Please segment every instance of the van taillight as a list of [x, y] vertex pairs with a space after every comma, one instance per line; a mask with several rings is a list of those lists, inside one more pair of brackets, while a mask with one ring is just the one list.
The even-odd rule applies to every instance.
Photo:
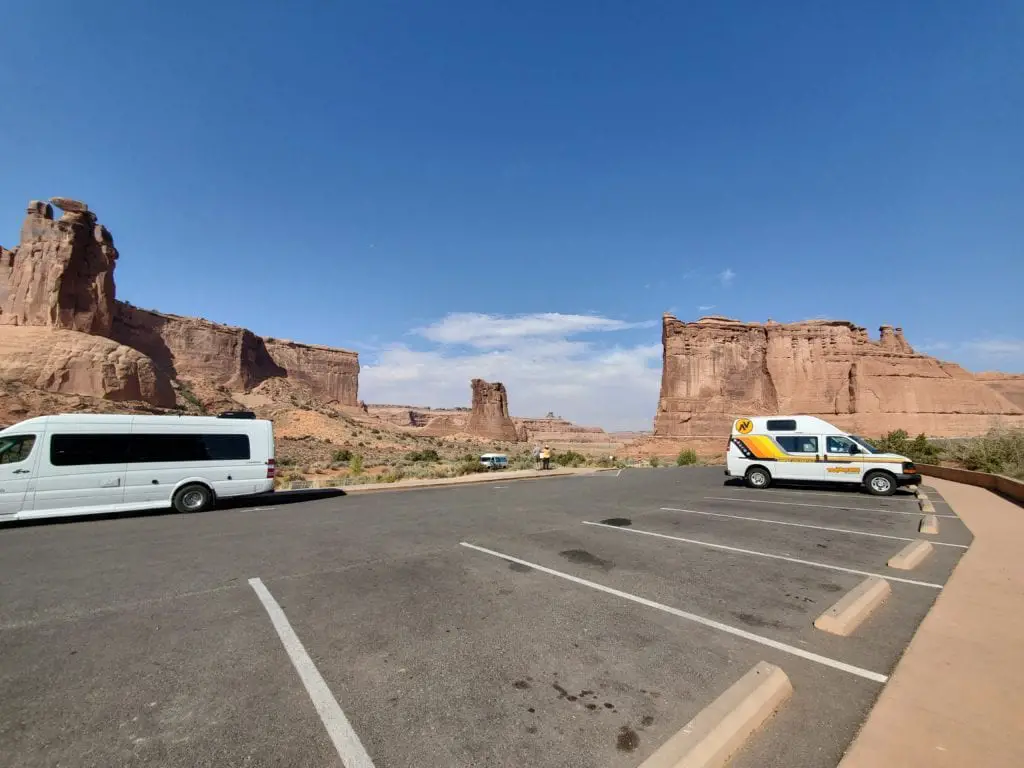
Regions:
[[267, 479], [272, 479], [275, 477], [276, 467], [276, 462], [274, 458], [271, 458], [266, 461], [267, 466], [267, 473], [266, 475]]

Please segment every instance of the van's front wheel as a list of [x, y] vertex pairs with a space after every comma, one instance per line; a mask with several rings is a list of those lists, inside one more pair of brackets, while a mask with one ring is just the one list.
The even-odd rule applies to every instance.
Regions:
[[172, 502], [174, 509], [181, 513], [196, 513], [204, 511], [209, 508], [212, 502], [212, 493], [206, 486], [196, 483], [183, 486], [175, 493]]
[[882, 471], [868, 473], [863, 482], [870, 494], [881, 496], [889, 496], [894, 494], [897, 488], [896, 480], [890, 473]]
[[748, 487], [760, 489], [767, 488], [771, 482], [771, 477], [767, 470], [761, 467], [756, 467], [749, 469], [745, 476], [745, 481]]

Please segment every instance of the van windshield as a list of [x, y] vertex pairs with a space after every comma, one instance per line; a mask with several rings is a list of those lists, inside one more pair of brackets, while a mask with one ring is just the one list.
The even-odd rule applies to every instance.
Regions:
[[849, 435], [849, 437], [857, 443], [865, 452], [874, 454], [882, 452], [863, 437], [854, 435]]

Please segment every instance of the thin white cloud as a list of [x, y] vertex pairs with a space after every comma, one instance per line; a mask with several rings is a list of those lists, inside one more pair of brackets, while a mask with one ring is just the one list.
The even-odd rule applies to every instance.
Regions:
[[[435, 349], [417, 350], [403, 344], [394, 344], [363, 365], [360, 376], [361, 397], [368, 402], [405, 403], [438, 406], [468, 406], [470, 399], [470, 380], [477, 377], [506, 384], [512, 416], [540, 416], [551, 410], [578, 423], [602, 426], [609, 430], [650, 429], [657, 402], [660, 380], [661, 344], [654, 341], [633, 346], [603, 345], [572, 338], [578, 334], [648, 327], [653, 323], [629, 323], [593, 315], [566, 315], [550, 313], [512, 317], [478, 314], [453, 314], [416, 332], [429, 340], [438, 342]], [[459, 350], [459, 346], [470, 346], [472, 351]]]
[[544, 337], [561, 337], [583, 333], [621, 330], [654, 326], [654, 322], [631, 323], [591, 314], [587, 315], [552, 313], [539, 313], [511, 316], [492, 315], [476, 313], [451, 313], [440, 321], [425, 327], [414, 329], [415, 333], [431, 341], [443, 344], [463, 344], [483, 348], [498, 348], [511, 345], [522, 339]]
[[718, 276], [722, 286], [727, 288], [731, 286], [736, 275], [736, 273], [731, 268], [727, 268], [719, 273]]
[[699, 305], [698, 307], [698, 311], [707, 311], [716, 308], [717, 305]]
[[924, 353], [958, 361], [970, 369], [978, 370], [985, 369], [996, 369], [1008, 372], [1017, 372], [1024, 371], [1024, 339], [996, 338], [983, 338], [966, 341], [956, 342], [940, 340], [914, 346], [917, 350]]
[[1016, 357], [1024, 357], [1024, 339], [985, 339], [966, 342], [964, 346], [969, 350], [983, 357], [995, 358]]

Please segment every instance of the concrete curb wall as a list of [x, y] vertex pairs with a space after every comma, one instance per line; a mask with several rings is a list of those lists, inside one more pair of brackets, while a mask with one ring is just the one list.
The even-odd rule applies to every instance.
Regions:
[[987, 489], [996, 492], [1024, 507], [1024, 483], [1006, 476], [942, 466], [922, 464], [915, 464], [922, 475], [939, 478]]

